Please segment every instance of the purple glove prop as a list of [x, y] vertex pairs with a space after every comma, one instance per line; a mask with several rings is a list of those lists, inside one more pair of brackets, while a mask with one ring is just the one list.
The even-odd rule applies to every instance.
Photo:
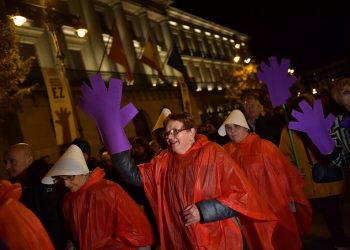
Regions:
[[80, 89], [84, 97], [79, 99], [79, 107], [96, 121], [98, 130], [105, 145], [111, 154], [113, 154], [128, 150], [131, 146], [125, 133], [124, 128], [138, 112], [132, 103], [128, 104], [121, 109], [120, 106], [122, 94], [122, 80], [110, 78], [108, 91], [100, 73], [90, 76], [91, 87], [84, 83], [82, 85]]
[[322, 154], [328, 154], [332, 152], [335, 146], [335, 142], [329, 134], [329, 130], [333, 123], [334, 123], [335, 117], [333, 114], [329, 114], [326, 119], [324, 117], [321, 100], [314, 100], [314, 109], [304, 100], [299, 103], [299, 106], [303, 112], [303, 113], [293, 110], [291, 114], [298, 122], [289, 122], [289, 129], [305, 132], [309, 137]]
[[343, 115], [342, 119], [340, 123], [341, 127], [343, 127], [349, 129], [350, 129], [350, 113], [347, 109]]
[[271, 102], [273, 107], [277, 107], [282, 105], [286, 103], [288, 99], [291, 95], [289, 88], [293, 85], [296, 80], [296, 76], [291, 76], [288, 74], [288, 70], [290, 63], [290, 59], [282, 59], [281, 63], [279, 66], [275, 56], [269, 58], [270, 66], [269, 68], [263, 61], [260, 65], [261, 71], [257, 71], [257, 77], [266, 84], [270, 96]]

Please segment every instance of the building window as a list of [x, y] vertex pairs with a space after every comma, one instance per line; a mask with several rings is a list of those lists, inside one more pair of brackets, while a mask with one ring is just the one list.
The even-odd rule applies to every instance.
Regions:
[[219, 53], [219, 55], [222, 57], [225, 55], [223, 49], [222, 44], [219, 42], [216, 43]]
[[224, 55], [229, 55], [227, 56], [232, 57], [232, 52], [229, 45], [226, 44], [225, 47], [225, 51]]
[[152, 31], [155, 36], [156, 40], [156, 42], [162, 46], [164, 42], [163, 39], [162, 33], [161, 31], [160, 24], [155, 22], [151, 22], [150, 26]]
[[195, 50], [192, 38], [190, 37], [186, 37], [187, 44], [188, 50], [189, 48], [189, 52], [188, 54], [192, 56], [193, 56]]
[[207, 49], [202, 39], [198, 39], [198, 43], [200, 48], [201, 55], [202, 57], [206, 57], [207, 51]]
[[216, 56], [217, 54], [216, 48], [215, 47], [212, 41], [208, 41], [209, 49], [210, 47], [210, 52], [212, 56]]
[[215, 81], [215, 79], [210, 68], [208, 67], [206, 67], [207, 75], [208, 73], [209, 81], [211, 82]]
[[88, 76], [86, 71], [85, 69], [85, 65], [80, 51], [73, 50], [69, 50], [69, 56], [71, 65], [71, 68], [66, 70], [68, 78], [69, 78], [69, 82], [74, 85], [74, 83], [80, 83], [88, 80]]
[[38, 83], [44, 85], [44, 80], [42, 75], [40, 66], [38, 61], [38, 57], [36, 54], [36, 52], [34, 44], [21, 44], [20, 54], [21, 56], [24, 60], [32, 56], [36, 56], [32, 64], [32, 66], [29, 73], [26, 78], [22, 86], [27, 87], [33, 85], [34, 83]]
[[202, 84], [203, 80], [203, 79], [200, 68], [199, 66], [195, 66], [195, 76], [196, 82], [201, 82]]
[[142, 38], [142, 34], [140, 20], [135, 16], [131, 16], [130, 19], [131, 26], [136, 39], [139, 40]]
[[102, 33], [110, 33], [110, 29], [108, 27], [105, 17], [104, 13], [100, 12], [97, 12], [97, 17], [99, 21]]

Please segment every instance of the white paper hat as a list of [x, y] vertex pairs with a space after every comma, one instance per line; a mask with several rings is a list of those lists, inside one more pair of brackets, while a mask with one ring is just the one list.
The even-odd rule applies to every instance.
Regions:
[[163, 128], [163, 122], [168, 115], [172, 113], [171, 112], [168, 108], [163, 108], [161, 113], [153, 129], [152, 128], [152, 132], [156, 130], [156, 129]]
[[54, 184], [54, 180], [53, 180], [52, 176], [71, 175], [80, 175], [89, 173], [89, 169], [88, 168], [82, 152], [80, 148], [77, 146], [73, 144], [68, 148], [65, 152], [48, 172], [42, 180], [41, 182], [44, 184]]
[[225, 125], [228, 124], [233, 124], [241, 126], [245, 128], [249, 129], [249, 128], [248, 124], [244, 115], [240, 110], [236, 109], [229, 114], [229, 115], [224, 122], [220, 127], [218, 131], [219, 135], [224, 136], [226, 135]]

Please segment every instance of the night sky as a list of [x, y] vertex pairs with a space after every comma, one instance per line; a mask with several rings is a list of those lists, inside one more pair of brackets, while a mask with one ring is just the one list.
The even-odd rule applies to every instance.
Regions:
[[213, 1], [197, 0], [176, 0], [172, 6], [190, 13], [223, 25], [251, 36], [252, 40], [250, 44], [253, 55], [258, 63], [266, 59], [270, 56], [275, 55], [279, 58], [290, 58], [292, 66], [301, 71], [314, 69], [320, 66], [329, 64], [337, 60], [349, 58], [350, 52], [350, 1], [338, 1], [332, 0], [324, 1], [305, 0], [301, 3], [291, 0], [287, 1], [281, 0], [276, 3], [270, 1], [228, 0], [217, 0]]

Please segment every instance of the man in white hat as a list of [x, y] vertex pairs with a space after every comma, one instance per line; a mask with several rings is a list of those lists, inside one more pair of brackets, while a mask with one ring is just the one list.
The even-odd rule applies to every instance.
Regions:
[[[43, 184], [61, 183], [71, 191], [64, 196], [63, 203], [63, 211], [65, 221], [69, 228], [73, 242], [75, 242], [77, 248], [86, 250], [93, 249], [150, 249], [149, 247], [153, 242], [153, 234], [149, 222], [139, 207], [118, 184], [104, 179], [105, 172], [98, 167], [90, 173], [81, 150], [77, 145], [71, 145], [67, 150], [50, 170], [42, 180]], [[66, 249], [74, 249], [70, 241]]]
[[[232, 142], [225, 144], [224, 148], [238, 164], [246, 174], [248, 178], [259, 193], [267, 202], [270, 208], [275, 214], [279, 220], [273, 236], [273, 242], [275, 249], [294, 250], [301, 249], [301, 242], [299, 234], [302, 233], [309, 233], [311, 225], [311, 207], [302, 191], [303, 181], [295, 166], [292, 165], [272, 142], [261, 138], [256, 133], [249, 133], [249, 126], [243, 114], [240, 110], [233, 110], [221, 126], [218, 131], [221, 136], [228, 135]], [[303, 232], [298, 230], [303, 228]]]

